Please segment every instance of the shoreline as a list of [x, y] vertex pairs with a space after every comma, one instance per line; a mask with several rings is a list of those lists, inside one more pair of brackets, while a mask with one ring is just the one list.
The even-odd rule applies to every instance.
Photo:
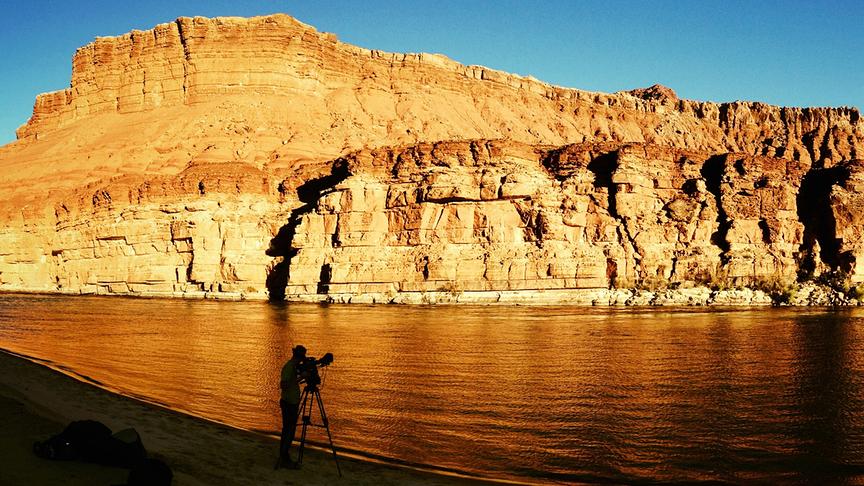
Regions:
[[129, 470], [72, 461], [51, 461], [38, 458], [32, 452], [32, 443], [58, 433], [71, 421], [89, 419], [101, 421], [115, 432], [132, 426], [138, 431], [149, 454], [168, 463], [174, 473], [174, 485], [229, 485], [248, 486], [264, 484], [332, 484], [342, 480], [345, 484], [372, 485], [441, 485], [523, 484], [469, 476], [445, 471], [429, 471], [339, 452], [339, 463], [344, 476], [339, 480], [330, 450], [307, 446], [301, 470], [272, 470], [278, 451], [278, 439], [264, 433], [252, 432], [193, 416], [152, 403], [118, 394], [22, 355], [0, 349], [0, 410], [14, 426], [5, 426], [0, 436], [0, 450], [9, 463], [0, 470], [0, 484], [52, 485], [61, 482], [69, 485], [120, 484], [125, 482]]
[[[751, 287], [714, 289], [704, 286], [653, 289], [617, 288], [486, 290], [413, 291], [387, 292], [307, 294], [288, 294], [282, 303], [338, 304], [448, 305], [487, 305], [617, 307], [782, 306], [812, 306], [857, 307], [864, 303], [849, 292], [844, 292], [829, 285], [808, 281], [795, 284], [785, 289], [767, 291]], [[0, 288], [0, 295], [94, 296], [101, 297], [121, 297], [147, 299], [207, 300], [265, 302], [269, 301], [267, 293], [224, 292], [218, 291], [98, 293], [62, 290], [21, 288]]]

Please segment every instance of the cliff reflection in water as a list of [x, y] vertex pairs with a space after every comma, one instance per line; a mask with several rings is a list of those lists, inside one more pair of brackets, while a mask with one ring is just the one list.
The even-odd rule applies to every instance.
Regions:
[[502, 478], [567, 481], [715, 480], [737, 482], [755, 480], [859, 482], [864, 461], [864, 335], [861, 310], [829, 311], [806, 309], [713, 310], [475, 307], [328, 306], [20, 296], [1, 296], [0, 301], [0, 347], [52, 361], [119, 391], [245, 428], [275, 432], [279, 425], [277, 375], [293, 344], [304, 343], [314, 357], [333, 351], [336, 361], [328, 370], [322, 391], [337, 446], [373, 455]]

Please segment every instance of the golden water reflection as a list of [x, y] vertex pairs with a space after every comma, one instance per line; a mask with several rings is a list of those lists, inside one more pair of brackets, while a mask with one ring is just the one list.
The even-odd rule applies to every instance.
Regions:
[[20, 296], [1, 296], [0, 301], [0, 347], [55, 362], [130, 395], [146, 397], [172, 407], [252, 430], [276, 431], [279, 426], [277, 375], [292, 346], [302, 342], [314, 356], [334, 352], [335, 364], [327, 370], [322, 392], [337, 446], [375, 456], [503, 478], [560, 481], [772, 481], [860, 483], [864, 456], [864, 339], [861, 310], [835, 311], [803, 309], [603, 309], [583, 308], [332, 306]]

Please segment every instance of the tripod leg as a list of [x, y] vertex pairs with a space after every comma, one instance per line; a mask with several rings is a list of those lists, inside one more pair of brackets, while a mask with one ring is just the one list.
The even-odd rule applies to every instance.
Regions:
[[336, 464], [338, 474], [340, 478], [342, 477], [341, 470], [338, 459], [333, 442], [332, 437], [329, 426], [329, 422], [327, 418], [326, 413], [324, 406], [323, 401], [320, 395], [320, 392], [316, 390], [315, 395], [319, 409], [323, 424], [327, 432], [328, 437], [335, 464]]
[[[312, 402], [309, 401], [309, 394], [308, 390], [304, 390], [302, 396], [300, 410], [299, 410], [302, 423], [301, 435], [299, 443], [297, 465], [302, 464], [307, 430], [310, 420]], [[307, 407], [309, 410], [307, 413]]]

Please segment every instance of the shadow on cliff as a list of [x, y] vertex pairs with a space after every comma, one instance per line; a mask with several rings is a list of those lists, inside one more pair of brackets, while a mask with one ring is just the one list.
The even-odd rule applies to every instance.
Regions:
[[618, 151], [614, 151], [608, 153], [602, 154], [596, 157], [588, 163], [587, 169], [594, 174], [594, 179], [593, 183], [594, 187], [603, 187], [607, 189], [608, 203], [608, 209], [611, 215], [616, 218], [620, 218], [617, 212], [616, 199], [616, 195], [618, 191], [618, 186], [612, 182], [613, 174], [618, 167]]
[[270, 302], [276, 302], [283, 301], [286, 296], [286, 289], [290, 275], [290, 266], [292, 258], [297, 255], [298, 249], [293, 246], [294, 237], [303, 217], [314, 210], [318, 200], [335, 186], [346, 179], [349, 175], [347, 163], [340, 159], [333, 164], [330, 174], [325, 176], [309, 180], [297, 187], [297, 196], [302, 205], [292, 211], [287, 224], [281, 227], [274, 238], [270, 240], [269, 248], [265, 251], [266, 255], [273, 257], [282, 257], [281, 261], [274, 265], [268, 274], [266, 282]]
[[[840, 241], [836, 238], [837, 230], [837, 225], [831, 203], [830, 197], [832, 186], [836, 184], [843, 184], [849, 176], [848, 168], [840, 166], [836, 167], [811, 169], [803, 178], [796, 200], [799, 221], [804, 225], [804, 233], [800, 253], [804, 256], [799, 265], [800, 271], [805, 277], [812, 276], [818, 266], [818, 258], [832, 270], [842, 269], [847, 271], [848, 262], [840, 254]], [[815, 254], [815, 248], [818, 242], [819, 254]]]
[[714, 196], [717, 213], [717, 230], [711, 236], [711, 243], [719, 248], [722, 252], [720, 257], [723, 264], [728, 263], [728, 254], [730, 247], [727, 237], [731, 224], [722, 202], [722, 194], [721, 185], [725, 169], [726, 155], [716, 155], [707, 159], [704, 163], [700, 171], [702, 177], [705, 181], [706, 189]]

